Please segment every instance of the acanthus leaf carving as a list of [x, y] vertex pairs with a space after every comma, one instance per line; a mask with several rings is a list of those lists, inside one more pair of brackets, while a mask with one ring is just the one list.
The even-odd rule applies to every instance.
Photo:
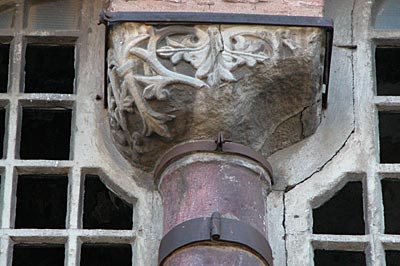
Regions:
[[[270, 46], [266, 40], [262, 36], [255, 33], [251, 34], [235, 34], [223, 41], [220, 31], [216, 26], [208, 28], [207, 33], [198, 29], [195, 36], [191, 35], [185, 36], [181, 42], [173, 40], [170, 36], [166, 38], [167, 45], [157, 49], [158, 55], [164, 58], [169, 58], [174, 65], [176, 65], [183, 60], [191, 64], [196, 70], [195, 77], [199, 79], [207, 79], [207, 83], [211, 86], [219, 85], [222, 81], [231, 82], [238, 81], [232, 72], [242, 65], [246, 65], [253, 68], [257, 64], [270, 58], [263, 52], [266, 46]], [[251, 41], [245, 37], [251, 37], [256, 40]]]
[[[152, 135], [162, 142], [173, 143], [175, 135], [181, 133], [176, 131], [171, 132], [170, 126], [176, 118], [175, 108], [160, 108], [162, 102], [173, 101], [170, 90], [179, 87], [182, 94], [184, 90], [201, 90], [203, 94], [208, 95], [228, 84], [234, 88], [236, 83], [246, 75], [251, 75], [251, 68], [255, 68], [259, 65], [271, 66], [277, 61], [289, 57], [295, 57], [300, 44], [290, 30], [281, 31], [277, 28], [237, 26], [229, 26], [222, 29], [220, 25], [180, 26], [165, 26], [157, 27], [134, 23], [126, 23], [126, 26], [111, 32], [111, 46], [108, 53], [109, 105], [112, 133], [114, 139], [121, 147], [125, 156], [134, 160], [155, 147], [148, 147]], [[247, 70], [241, 72], [242, 67]]]

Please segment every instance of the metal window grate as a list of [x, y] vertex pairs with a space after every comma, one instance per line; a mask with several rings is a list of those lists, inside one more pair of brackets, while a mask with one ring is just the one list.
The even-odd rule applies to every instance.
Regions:
[[396, 0], [378, 0], [377, 2], [376, 0], [375, 21], [375, 28], [380, 29], [396, 29], [400, 28], [400, 3]]
[[[83, 260], [88, 259], [86, 246], [101, 244], [110, 249], [121, 248], [120, 255], [126, 266], [132, 266], [136, 234], [136, 229], [133, 220], [133, 205], [130, 206], [129, 227], [108, 230], [83, 227], [85, 185], [83, 181], [85, 176], [95, 175], [105, 180], [111, 174], [102, 172], [99, 156], [94, 158], [87, 153], [92, 144], [89, 137], [96, 128], [94, 114], [103, 108], [102, 103], [96, 100], [95, 95], [102, 92], [101, 81], [102, 69], [94, 68], [92, 64], [100, 65], [103, 46], [100, 27], [96, 28], [97, 14], [93, 14], [93, 10], [101, 10], [102, 6], [101, 1], [75, 0], [62, 1], [58, 0], [48, 1], [15, 0], [6, 8], [0, 3], [0, 74], [0, 105], [0, 144], [3, 155], [0, 161], [1, 190], [0, 197], [0, 265], [5, 266], [39, 265], [66, 266], [83, 265]], [[91, 33], [86, 34], [90, 23]], [[112, 199], [118, 201], [117, 195]]]
[[50, 1], [26, 0], [25, 21], [25, 26], [29, 28], [36, 29], [74, 29], [78, 27], [81, 0], [56, 0]]
[[13, 27], [15, 17], [15, 13], [16, 9], [14, 4], [11, 2], [6, 3], [5, 5], [1, 5], [0, 3], [0, 29], [9, 29]]

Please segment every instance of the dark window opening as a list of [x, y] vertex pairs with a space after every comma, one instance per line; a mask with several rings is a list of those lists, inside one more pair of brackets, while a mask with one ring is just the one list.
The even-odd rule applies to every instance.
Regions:
[[49, 109], [25, 108], [23, 110], [20, 151], [20, 159], [36, 159], [59, 160], [68, 160], [70, 152], [71, 122], [72, 111], [65, 109], [61, 110]]
[[338, 251], [314, 250], [314, 265], [317, 266], [366, 266], [365, 256], [363, 252]]
[[16, 213], [15, 228], [35, 228], [58, 229], [64, 229], [66, 221], [67, 203], [68, 177], [63, 175], [21, 175], [18, 177], [17, 190], [17, 196]]
[[5, 109], [0, 109], [0, 159], [3, 159], [4, 157], [4, 139], [5, 135], [6, 123], [5, 119], [6, 117], [6, 113]]
[[377, 90], [377, 95], [390, 96], [400, 96], [400, 48], [383, 48], [378, 47], [376, 50], [376, 68]]
[[47, 46], [43, 45], [29, 44], [26, 50], [25, 81], [25, 93], [58, 93], [69, 94], [73, 93], [75, 73], [74, 64], [74, 55], [75, 47], [71, 45], [69, 46]]
[[385, 233], [390, 234], [400, 234], [400, 207], [399, 209], [400, 203], [400, 180], [392, 179], [383, 179], [382, 182], [383, 201], [384, 207], [385, 229]]
[[8, 82], [9, 61], [9, 50], [10, 46], [7, 44], [0, 44], [0, 93], [5, 93], [7, 92]]
[[349, 182], [328, 201], [318, 208], [313, 210], [313, 232], [319, 234], [343, 234], [360, 235], [365, 233], [363, 215], [363, 207], [362, 186], [361, 182]]
[[108, 189], [101, 181], [98, 176], [88, 175], [85, 178], [84, 212], [83, 215], [83, 228], [88, 229], [104, 229], [127, 230], [131, 230], [133, 225], [132, 216], [133, 218], [133, 209], [132, 205], [122, 200], [115, 194]]
[[131, 245], [127, 244], [83, 244], [81, 252], [81, 261], [80, 266], [132, 266], [132, 249]]
[[386, 266], [398, 266], [400, 262], [400, 251], [395, 251], [389, 250], [391, 251], [386, 250], [388, 251], [385, 251], [386, 255]]
[[[4, 174], [3, 176], [0, 172], [0, 188], [1, 190], [1, 186], [3, 182]], [[1, 197], [0, 199], [0, 213], [2, 211], [3, 203], [3, 201]], [[1, 217], [0, 220], [1, 222]]]
[[383, 112], [379, 112], [379, 130], [380, 152], [380, 163], [400, 163], [400, 113]]
[[64, 266], [64, 261], [65, 253], [63, 245], [27, 245], [19, 244], [14, 246], [13, 251], [13, 256], [12, 265], [15, 266]]

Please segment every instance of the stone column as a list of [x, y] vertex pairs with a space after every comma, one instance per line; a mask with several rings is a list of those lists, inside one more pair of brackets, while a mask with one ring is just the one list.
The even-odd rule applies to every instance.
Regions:
[[[233, 152], [210, 151], [192, 153], [175, 161], [172, 155], [169, 161], [164, 165], [160, 175], [159, 189], [163, 197], [164, 211], [164, 237], [160, 252], [160, 257], [166, 253], [162, 249], [169, 249], [178, 242], [166, 237], [174, 228], [177, 239], [184, 238], [193, 240], [205, 230], [212, 230], [207, 226], [212, 223], [211, 219], [204, 222], [197, 218], [213, 217], [221, 226], [221, 231], [227, 228], [237, 237], [237, 242], [226, 241], [223, 231], [216, 238], [210, 235], [210, 239], [195, 241], [189, 245], [182, 246], [178, 244], [171, 249], [172, 253], [165, 259], [163, 265], [168, 266], [190, 265], [194, 266], [206, 265], [225, 266], [240, 265], [259, 266], [272, 265], [271, 250], [267, 241], [266, 222], [266, 198], [271, 186], [271, 173], [269, 167], [246, 157], [242, 154]], [[255, 237], [244, 235], [252, 239], [258, 236], [264, 240], [259, 248], [264, 251], [262, 255], [257, 253], [257, 246], [250, 246], [241, 235], [246, 228], [255, 233]], [[186, 228], [188, 222], [197, 220], [206, 227], [196, 226], [191, 229]], [[234, 222], [237, 226], [228, 225], [225, 221]], [[176, 154], [177, 159], [182, 154]]]
[[[225, 265], [272, 266], [271, 252], [266, 237], [266, 196], [270, 188], [271, 175], [266, 164], [260, 162], [275, 152], [302, 140], [313, 134], [319, 125], [321, 118], [323, 80], [328, 80], [323, 66], [327, 61], [325, 45], [330, 39], [326, 27], [320, 27], [321, 19], [290, 18], [301, 26], [288, 22], [283, 26], [277, 26], [275, 22], [257, 24], [262, 17], [230, 16], [231, 22], [223, 24], [213, 23], [181, 23], [189, 17], [175, 17], [176, 23], [157, 22], [162, 14], [154, 14], [153, 18], [144, 17], [153, 23], [137, 22], [125, 22], [131, 16], [136, 21], [138, 14], [110, 13], [103, 16], [109, 24], [108, 63], [108, 107], [111, 135], [117, 150], [137, 168], [148, 173], [155, 171], [156, 182], [163, 197], [164, 211], [164, 236], [160, 250], [161, 261], [167, 266]], [[210, 141], [218, 132], [224, 132], [235, 144]], [[182, 145], [194, 145], [190, 151], [182, 154]], [[216, 22], [224, 20], [225, 16], [213, 17]], [[246, 21], [244, 25], [238, 25], [235, 20]], [[240, 149], [225, 149], [234, 146]]]

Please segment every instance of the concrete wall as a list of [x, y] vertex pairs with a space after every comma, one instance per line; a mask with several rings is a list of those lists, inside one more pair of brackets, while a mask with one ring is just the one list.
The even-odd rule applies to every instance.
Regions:
[[[367, 266], [384, 265], [384, 250], [380, 236], [383, 230], [382, 202], [380, 192], [380, 174], [397, 173], [400, 169], [396, 166], [379, 165], [378, 158], [377, 107], [386, 109], [399, 103], [391, 98], [380, 99], [374, 98], [373, 59], [373, 38], [396, 39], [394, 34], [370, 31], [370, 16], [374, 1], [332, 0], [320, 1], [292, 1], [212, 0], [197, 1], [193, 0], [166, 0], [162, 1], [148, 0], [125, 1], [121, 0], [113, 0], [110, 6], [110, 11], [158, 11], [217, 12], [309, 16], [327, 16], [335, 19], [335, 34], [331, 73], [331, 78], [328, 109], [324, 111], [320, 127], [314, 135], [292, 146], [272, 154], [268, 159], [273, 166], [276, 183], [268, 197], [268, 233], [273, 252], [275, 266], [303, 266], [313, 265], [313, 247], [342, 250], [357, 250], [366, 252]], [[320, 206], [351, 180], [363, 182], [365, 207], [364, 220], [366, 221], [367, 235], [359, 236], [319, 236], [312, 233], [312, 209]], [[121, 164], [129, 171], [133, 180], [144, 174], [125, 163]], [[113, 148], [107, 147], [108, 153], [122, 162], [124, 161]], [[148, 210], [137, 209], [144, 216], [152, 216]], [[156, 240], [160, 236], [154, 235], [149, 237]], [[389, 237], [385, 241], [399, 241]], [[144, 193], [138, 188], [137, 193]], [[159, 192], [154, 192], [156, 199]]]

